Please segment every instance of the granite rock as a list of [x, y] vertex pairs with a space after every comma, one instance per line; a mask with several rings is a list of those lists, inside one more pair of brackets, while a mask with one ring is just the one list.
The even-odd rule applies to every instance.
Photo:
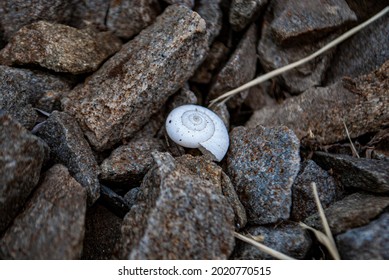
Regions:
[[13, 36], [9, 43], [0, 53], [0, 63], [7, 65], [37, 65], [58, 72], [64, 72], [74, 74], [81, 74], [96, 71], [102, 62], [121, 48], [121, 41], [109, 33], [99, 33], [88, 30], [81, 30], [68, 26], [56, 23], [51, 23], [44, 21], [39, 21], [23, 27]]
[[[269, 247], [296, 259], [304, 259], [311, 247], [312, 241], [308, 233], [296, 223], [292, 222], [285, 222], [278, 225], [256, 226], [247, 227], [245, 230], [251, 237], [263, 239], [263, 244]], [[236, 246], [232, 259], [250, 260], [273, 259], [275, 258], [263, 252], [249, 244], [239, 241]]]
[[0, 204], [0, 233], [6, 229], [22, 208], [30, 194], [38, 183], [41, 170], [45, 155], [45, 149], [44, 145], [40, 139], [33, 135], [18, 123], [5, 113], [0, 111]]
[[100, 184], [98, 178], [100, 170], [92, 151], [86, 140], [83, 136], [82, 132], [74, 118], [63, 112], [54, 111], [46, 121], [35, 134], [44, 140], [49, 145], [51, 152], [51, 158], [53, 162], [63, 164], [68, 168], [71, 175], [86, 189], [88, 198], [88, 205], [91, 205], [98, 199], [100, 191]]
[[340, 192], [334, 179], [326, 171], [321, 168], [312, 160], [309, 160], [303, 164], [303, 168], [298, 175], [295, 180], [292, 187], [292, 200], [291, 219], [295, 221], [302, 221], [309, 216], [317, 212], [317, 206], [313, 194], [311, 185], [313, 181], [316, 185], [320, 201], [323, 207], [325, 208], [335, 201]]
[[129, 211], [131, 207], [132, 206], [128, 204], [128, 202], [124, 197], [120, 195], [110, 188], [104, 185], [101, 185], [101, 194], [100, 199], [101, 203], [105, 206], [116, 215], [119, 217], [123, 218]]
[[72, 91], [63, 101], [64, 109], [76, 118], [89, 141], [94, 148], [99, 151], [109, 149], [122, 139], [131, 137], [148, 121], [150, 117], [160, 109], [170, 95], [176, 92], [193, 73], [205, 56], [208, 47], [205, 24], [204, 20], [196, 13], [183, 6], [172, 5], [167, 7], [152, 25], [142, 31], [137, 37], [125, 44], [119, 52], [111, 58], [80, 87]]
[[184, 5], [190, 8], [193, 8], [195, 4], [195, 0], [162, 0], [168, 4], [173, 5], [175, 4]]
[[236, 189], [238, 195], [247, 212], [249, 223], [262, 225], [264, 224], [280, 222], [289, 218], [292, 201], [292, 184], [299, 170], [300, 165], [299, 148], [299, 142], [293, 131], [285, 127], [266, 128], [261, 126], [257, 126], [259, 127], [248, 129], [241, 127], [234, 128], [230, 134], [230, 146], [227, 156], [227, 173]]
[[389, 213], [384, 213], [377, 219], [362, 227], [356, 228], [339, 235], [336, 238], [337, 246], [342, 259], [351, 260], [389, 260]]
[[106, 23], [106, 16], [110, 6], [110, 0], [83, 0], [81, 1], [76, 1], [72, 14], [71, 20], [70, 21], [72, 26], [79, 28], [93, 27], [95, 29], [104, 31], [107, 30]]
[[210, 46], [216, 37], [218, 36], [222, 28], [222, 22], [223, 14], [221, 10], [220, 5], [221, 0], [211, 0], [213, 1], [205, 0], [200, 0], [196, 9], [196, 12], [205, 20], [208, 36], [208, 42]]
[[251, 23], [259, 16], [266, 6], [269, 0], [254, 0], [256, 1], [248, 0], [232, 0], [230, 9], [229, 14], [229, 21], [233, 29], [237, 31], [241, 31], [243, 29], [249, 24]]
[[374, 136], [366, 145], [367, 148], [366, 151], [367, 156], [370, 158], [389, 161], [389, 129], [384, 129], [382, 130], [381, 130], [376, 134]]
[[[389, 196], [376, 196], [364, 193], [354, 193], [334, 203], [324, 210], [327, 219], [333, 236], [354, 228], [363, 226], [367, 224], [381, 213], [383, 212], [385, 208], [389, 206]], [[305, 220], [306, 224], [322, 231], [322, 223], [318, 214], [314, 214]]]
[[13, 224], [4, 235], [0, 242], [0, 254], [2, 258], [9, 259], [58, 259], [62, 260], [69, 259], [76, 259], [81, 256], [84, 233], [86, 205], [86, 195], [85, 191], [70, 175], [67, 169], [61, 165], [55, 165], [45, 173], [45, 176], [23, 211], [15, 220]]
[[157, 165], [150, 170], [145, 177], [137, 197], [137, 204], [133, 206], [124, 219], [122, 227], [122, 236], [120, 254], [120, 258], [129, 259], [226, 259], [231, 254], [234, 244], [232, 232], [234, 228], [233, 212], [225, 198], [217, 191], [218, 187], [210, 180], [204, 179], [213, 177], [204, 170], [199, 170], [200, 176], [196, 176], [181, 163], [176, 162], [169, 153], [153, 153]]

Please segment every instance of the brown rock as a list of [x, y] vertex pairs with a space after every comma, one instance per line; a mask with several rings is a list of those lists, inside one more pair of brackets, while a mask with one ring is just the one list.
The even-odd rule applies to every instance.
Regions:
[[76, 259], [81, 256], [84, 233], [84, 229], [86, 206], [86, 195], [85, 191], [69, 174], [66, 168], [61, 165], [56, 165], [47, 171], [42, 182], [21, 214], [15, 220], [13, 224], [4, 235], [0, 242], [0, 254], [2, 258], [11, 259]]
[[195, 0], [162, 0], [165, 2], [169, 4], [174, 4], [185, 5], [190, 8], [193, 8], [194, 6], [194, 4]]
[[222, 28], [222, 20], [223, 14], [221, 10], [220, 5], [221, 0], [211, 0], [213, 1], [205, 0], [200, 0], [197, 7], [196, 12], [205, 20], [208, 36], [208, 42], [210, 46], [216, 37], [218, 36]]
[[254, 0], [256, 1], [248, 0], [232, 0], [229, 15], [229, 21], [233, 29], [237, 31], [243, 30], [246, 26], [254, 21], [260, 14], [266, 6], [269, 0]]

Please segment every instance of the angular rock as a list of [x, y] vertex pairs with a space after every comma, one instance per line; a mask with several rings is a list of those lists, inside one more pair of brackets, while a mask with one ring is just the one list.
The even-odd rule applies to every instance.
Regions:
[[[250, 235], [255, 238], [263, 239], [263, 244], [269, 247], [296, 259], [304, 259], [310, 248], [312, 243], [312, 241], [308, 233], [300, 226], [296, 223], [290, 222], [285, 222], [276, 226], [272, 225], [266, 226], [256, 226], [245, 228], [245, 231]], [[232, 259], [250, 260], [273, 259], [274, 258], [251, 245], [240, 241], [236, 246]]]
[[388, 162], [380, 160], [361, 158], [356, 158], [346, 155], [342, 155], [330, 154], [322, 152], [315, 152], [313, 159], [323, 168], [327, 170], [331, 169], [334, 175], [342, 184], [346, 188], [356, 188], [370, 192], [381, 193], [389, 193], [389, 166]]
[[48, 91], [67, 91], [70, 87], [70, 83], [64, 79], [37, 71], [33, 71], [25, 69], [12, 68], [7, 66], [0, 65], [0, 107], [28, 129], [32, 129], [35, 124], [37, 117], [35, 110], [31, 107]]
[[313, 181], [316, 185], [320, 201], [323, 207], [326, 208], [335, 201], [339, 193], [335, 180], [326, 171], [321, 168], [312, 160], [308, 160], [294, 181], [292, 188], [292, 202], [291, 219], [295, 221], [302, 221], [309, 216], [317, 212], [317, 206], [313, 194], [311, 185]]
[[71, 21], [71, 25], [78, 28], [84, 28], [90, 26], [92, 26], [98, 30], [107, 30], [106, 23], [106, 16], [110, 5], [110, 1], [104, 0], [85, 0], [83, 1], [76, 1], [75, 6], [73, 10]]
[[127, 0], [123, 1], [111, 0], [110, 3], [108, 12], [106, 16], [106, 26], [111, 30], [118, 36], [125, 39], [128, 39], [139, 33], [140, 31], [151, 24], [156, 18], [160, 12], [161, 8], [160, 8], [158, 0]]
[[136, 187], [131, 189], [124, 195], [124, 199], [130, 210], [133, 205], [137, 204], [137, 197], [140, 190], [140, 187]]
[[299, 142], [293, 131], [285, 127], [266, 128], [259, 126], [255, 128], [249, 129], [242, 127], [234, 128], [230, 134], [230, 146], [227, 156], [227, 173], [235, 187], [240, 200], [245, 207], [248, 217], [248, 222], [254, 224], [263, 224], [274, 223], [285, 220], [289, 218], [292, 199], [292, 194], [291, 187], [300, 167], [299, 146]]
[[38, 183], [41, 170], [45, 155], [45, 149], [44, 145], [39, 138], [33, 135], [8, 115], [0, 111], [0, 203], [0, 233], [4, 231], [23, 207], [29, 195]]
[[85, 191], [70, 175], [66, 167], [60, 165], [56, 165], [47, 171], [41, 183], [26, 206], [24, 210], [15, 220], [13, 224], [7, 231], [0, 242], [0, 256], [7, 259], [58, 259], [62, 260], [69, 259], [78, 259], [81, 255], [84, 232], [86, 205], [86, 195]]
[[231, 254], [234, 244], [232, 232], [234, 228], [233, 213], [225, 198], [221, 195], [212, 181], [205, 180], [203, 175], [209, 178], [213, 177], [204, 170], [199, 170], [200, 176], [196, 176], [182, 164], [177, 162], [167, 153], [155, 153], [154, 157], [158, 165], [151, 169], [146, 176], [139, 191], [137, 204], [133, 206], [123, 221], [120, 258], [131, 259], [226, 259]]
[[368, 156], [370, 153], [370, 157], [376, 159], [389, 161], [389, 129], [385, 129], [380, 131], [366, 144], [367, 149], [366, 152]]
[[[256, 72], [256, 65], [257, 57], [255, 48], [257, 43], [257, 27], [253, 24], [245, 34], [234, 52], [226, 64], [217, 75], [216, 79], [211, 88], [209, 94], [209, 98], [213, 99], [228, 91], [233, 89], [253, 79]], [[248, 90], [242, 92], [236, 97], [233, 98], [227, 102], [227, 106], [234, 108], [239, 107], [247, 96]]]
[[193, 8], [195, 3], [194, 4], [195, 0], [162, 0], [165, 2], [172, 5], [174, 4], [185, 5], [190, 8]]
[[374, 15], [386, 7], [388, 3], [385, 1], [379, 1], [381, 0], [375, 1], [355, 0], [346, 0], [347, 3], [350, 8], [355, 12], [357, 16], [360, 21], [366, 20]]
[[229, 21], [232, 27], [236, 31], [240, 31], [244, 29], [247, 25], [251, 23], [257, 18], [267, 5], [268, 0], [254, 0], [256, 1], [248, 0], [232, 0], [230, 9], [229, 14]]
[[287, 99], [283, 104], [275, 106], [268, 106], [258, 111], [257, 110], [246, 124], [247, 127], [254, 127], [258, 125], [274, 126], [281, 125], [285, 125], [292, 129], [303, 144], [309, 146], [312, 142], [323, 145], [328, 144], [347, 139], [347, 136], [344, 125], [346, 125], [352, 139], [370, 132], [378, 131], [382, 127], [389, 125], [389, 96], [386, 91], [389, 86], [389, 60], [382, 65], [380, 69], [370, 74], [354, 79], [337, 83], [328, 87], [320, 88], [313, 88], [308, 90], [299, 96]]
[[70, 19], [74, 6], [75, 0], [36, 0], [32, 1], [16, 0], [4, 0], [0, 2], [0, 25], [2, 25], [4, 29], [4, 34], [7, 39], [11, 38], [13, 34], [23, 26], [39, 20], [44, 20], [52, 22], [65, 23]]
[[[347, 24], [351, 21], [356, 20], [356, 16], [348, 7], [344, 0], [334, 0], [323, 2], [319, 0], [311, 1], [307, 0], [303, 1], [292, 0], [294, 1], [278, 0], [272, 2], [265, 18], [265, 24], [262, 25], [262, 34], [261, 39], [258, 45], [258, 53], [261, 64], [267, 73], [268, 72], [296, 61], [313, 53], [335, 38], [338, 35], [333, 33], [329, 35], [329, 31], [337, 30]], [[335, 50], [328, 51], [317, 60], [313, 61], [291, 70], [283, 74], [279, 78], [286, 87], [289, 92], [298, 94], [314, 86], [320, 85], [325, 76], [325, 73], [331, 61], [331, 57]]]
[[100, 171], [91, 149], [86, 140], [83, 136], [82, 132], [74, 118], [63, 112], [54, 111], [46, 121], [39, 129], [36, 134], [41, 138], [49, 145], [51, 152], [51, 159], [56, 163], [64, 164], [69, 170], [70, 174], [86, 189], [88, 197], [88, 205], [92, 205], [98, 198], [100, 193], [100, 185], [98, 177]]
[[[327, 219], [333, 236], [338, 234], [357, 227], [363, 226], [367, 224], [381, 213], [383, 212], [385, 208], [389, 206], [389, 196], [376, 196], [364, 193], [354, 193], [341, 200], [336, 202], [324, 210]], [[305, 223], [317, 229], [322, 230], [322, 223], [318, 213], [306, 218]]]
[[96, 204], [87, 210], [85, 221], [85, 235], [83, 243], [83, 248], [82, 259], [99, 260], [108, 260], [114, 258], [113, 252], [116, 244], [120, 239], [120, 231], [122, 220], [100, 204]]
[[198, 5], [196, 11], [205, 21], [208, 35], [208, 42], [210, 46], [216, 37], [218, 36], [222, 28], [222, 20], [223, 14], [221, 10], [220, 5], [221, 0], [211, 0], [213, 1], [205, 0], [200, 0]]
[[9, 43], [0, 53], [0, 63], [8, 65], [37, 65], [58, 72], [64, 72], [74, 74], [79, 74], [96, 71], [101, 63], [121, 48], [121, 41], [108, 33], [97, 33], [86, 30], [79, 30], [70, 26], [42, 21], [39, 21], [23, 27], [13, 36]]
[[[331, 62], [331, 66], [328, 70], [327, 74], [326, 83], [328, 85], [340, 80], [345, 76], [354, 77], [367, 74], [379, 68], [385, 61], [389, 60], [389, 50], [387, 47], [389, 44], [389, 23], [389, 18], [384, 16], [384, 17], [371, 24], [367, 28], [356, 34], [339, 46]], [[367, 44], [370, 48], [366, 51]]]
[[145, 29], [135, 38], [122, 47], [121, 51], [111, 58], [80, 87], [71, 92], [63, 101], [63, 105], [66, 111], [75, 116], [89, 141], [95, 149], [102, 151], [111, 147], [122, 139], [131, 137], [149, 120], [150, 116], [157, 112], [171, 94], [176, 92], [193, 73], [205, 56], [208, 46], [206, 38], [205, 22], [195, 13], [185, 7], [172, 5], [166, 8], [163, 14], [157, 18], [154, 24]]
[[132, 185], [138, 185], [142, 180], [144, 176], [153, 163], [153, 159], [151, 155], [152, 151], [164, 151], [164, 146], [161, 140], [153, 138], [147, 138], [141, 140], [133, 141], [125, 145], [123, 145], [114, 150], [108, 158], [104, 160], [100, 166], [101, 168], [100, 178], [104, 181], [119, 183], [128, 185], [129, 188]]
[[336, 239], [337, 246], [342, 259], [351, 260], [389, 260], [389, 213], [383, 213], [378, 219], [371, 222], [368, 225], [350, 230], [337, 236]]
[[129, 211], [132, 205], [128, 204], [128, 202], [125, 198], [118, 194], [107, 186], [101, 185], [101, 198], [100, 196], [103, 205], [104, 205], [119, 217], [123, 218]]

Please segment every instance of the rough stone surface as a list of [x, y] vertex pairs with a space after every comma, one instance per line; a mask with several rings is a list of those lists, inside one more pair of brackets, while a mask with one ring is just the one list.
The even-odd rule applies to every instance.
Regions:
[[122, 139], [131, 137], [149, 120], [150, 116], [157, 112], [171, 94], [176, 92], [193, 73], [205, 56], [208, 46], [204, 19], [184, 6], [173, 5], [166, 8], [162, 15], [157, 18], [154, 24], [143, 30], [136, 38], [125, 44], [119, 52], [111, 58], [80, 87], [71, 92], [63, 101], [65, 110], [75, 116], [89, 141], [98, 150], [106, 150]]
[[[336, 235], [357, 227], [363, 226], [367, 224], [381, 213], [385, 208], [389, 206], [389, 196], [375, 196], [370, 194], [360, 193], [354, 193], [341, 200], [336, 202], [324, 210], [327, 219], [331, 230], [332, 234]], [[317, 229], [322, 230], [322, 225], [321, 220], [318, 214], [314, 214], [306, 219], [305, 223]]]
[[199, 170], [201, 176], [196, 176], [182, 164], [177, 162], [167, 153], [153, 153], [158, 166], [150, 170], [146, 176], [139, 191], [137, 204], [133, 206], [124, 219], [122, 229], [122, 236], [120, 258], [131, 259], [226, 259], [231, 254], [234, 244], [232, 232], [234, 228], [233, 212], [225, 198], [220, 193], [211, 180], [206, 180], [203, 175], [211, 179], [213, 177], [204, 170]]
[[330, 176], [326, 171], [321, 168], [312, 160], [308, 160], [303, 166], [304, 166], [296, 178], [292, 187], [292, 202], [291, 219], [295, 221], [302, 221], [309, 216], [317, 212], [317, 206], [313, 194], [311, 185], [313, 181], [316, 185], [320, 201], [324, 208], [328, 207], [333, 202], [334, 202], [340, 192], [333, 177]]
[[371, 158], [389, 161], [389, 129], [384, 129], [380, 131], [368, 142], [370, 143], [366, 144], [367, 148], [366, 152], [369, 156], [370, 153]]
[[23, 26], [39, 20], [44, 20], [52, 22], [58, 22], [63, 23], [69, 20], [74, 7], [75, 0], [34, 0], [30, 1], [18, 0], [4, 0], [0, 2], [0, 25], [2, 25], [4, 30], [4, 34], [7, 39], [11, 38], [13, 34]]
[[36, 134], [48, 144], [51, 150], [51, 159], [56, 163], [64, 164], [75, 179], [87, 190], [88, 200], [88, 205], [92, 205], [96, 201], [99, 196], [100, 190], [100, 185], [98, 179], [98, 175], [100, 171], [91, 149], [86, 140], [83, 136], [82, 132], [74, 118], [63, 112], [54, 111], [46, 121], [39, 129]]
[[58, 72], [64, 72], [74, 74], [78, 74], [96, 71], [101, 63], [111, 55], [116, 52], [121, 48], [121, 41], [108, 33], [98, 33], [86, 30], [79, 30], [75, 28], [61, 24], [39, 21], [23, 27], [13, 36], [9, 43], [0, 53], [0, 63], [8, 65], [37, 65]]
[[[328, 70], [326, 81], [326, 84], [330, 84], [342, 79], [344, 76], [355, 77], [370, 73], [378, 68], [387, 60], [389, 60], [389, 50], [387, 47], [389, 44], [389, 23], [389, 17], [385, 16], [353, 36], [339, 46], [331, 62], [331, 66]], [[366, 51], [366, 46], [369, 46], [368, 51]]]
[[124, 195], [124, 199], [127, 204], [129, 206], [130, 210], [132, 206], [136, 204], [137, 204], [137, 197], [140, 190], [140, 187], [136, 187], [131, 189]]
[[175, 4], [185, 5], [190, 8], [193, 8], [195, 3], [194, 4], [195, 0], [162, 0], [165, 2], [172, 5]]
[[229, 21], [231, 25], [234, 30], [239, 31], [245, 28], [249, 24], [255, 20], [265, 8], [268, 0], [254, 0], [256, 1], [248, 0], [232, 0], [230, 9], [229, 14]]
[[110, 5], [110, 1], [104, 0], [83, 0], [81, 1], [76, 1], [75, 6], [72, 13], [72, 17], [70, 21], [72, 26], [79, 28], [83, 28], [91, 26], [99, 30], [107, 30], [106, 23], [106, 16]]
[[200, 0], [198, 5], [196, 11], [205, 21], [208, 35], [208, 42], [210, 46], [216, 37], [218, 36], [222, 28], [222, 20], [223, 14], [221, 10], [220, 5], [221, 0], [211, 0], [213, 1], [205, 0]]
[[83, 245], [83, 252], [82, 259], [99, 260], [106, 260], [114, 258], [113, 253], [116, 244], [120, 239], [120, 231], [122, 220], [100, 204], [96, 204], [87, 210], [85, 221], [85, 235]]
[[8, 115], [0, 111], [0, 203], [0, 233], [5, 230], [22, 208], [31, 192], [38, 183], [41, 169], [44, 159], [45, 149], [39, 138], [33, 135]]
[[53, 75], [47, 74], [37, 71], [33, 71], [25, 69], [19, 69], [6, 66], [0, 65], [0, 107], [28, 129], [32, 129], [36, 121], [37, 117], [35, 110], [31, 107], [40, 99], [42, 95], [48, 91], [55, 90], [61, 91], [68, 90], [70, 86], [69, 82]]
[[234, 128], [230, 134], [230, 146], [227, 156], [227, 173], [235, 187], [238, 195], [243, 205], [245, 206], [248, 217], [248, 222], [254, 224], [265, 224], [278, 222], [289, 218], [292, 199], [292, 192], [291, 187], [300, 167], [299, 146], [299, 142], [293, 131], [285, 127], [266, 128], [259, 126], [255, 128], [249, 129], [242, 127]]
[[[263, 244], [269, 247], [296, 259], [304, 259], [310, 248], [312, 243], [310, 236], [304, 229], [296, 223], [290, 222], [285, 222], [278, 225], [258, 226], [248, 227], [244, 229], [248, 234], [255, 238], [263, 239]], [[273, 259], [275, 258], [249, 244], [239, 241], [234, 252], [233, 259], [250, 260]]]
[[320, 88], [313, 88], [308, 90], [299, 96], [287, 99], [283, 104], [276, 106], [268, 106], [260, 110], [255, 112], [246, 125], [248, 127], [254, 127], [258, 125], [274, 126], [279, 125], [285, 125], [292, 129], [305, 146], [313, 142], [323, 145], [328, 144], [347, 139], [347, 135], [345, 131], [344, 123], [347, 127], [351, 138], [355, 138], [370, 132], [378, 131], [382, 127], [388, 126], [389, 114], [389, 95], [387, 94], [389, 86], [389, 60], [382, 65], [380, 69], [368, 75], [365, 75], [358, 78], [346, 81], [343, 84], [340, 82], [328, 87]]
[[124, 0], [119, 1], [115, 0], [111, 0], [108, 12], [106, 16], [106, 23], [107, 27], [115, 33], [119, 37], [127, 39], [132, 37], [137, 34], [143, 29], [152, 23], [156, 18], [160, 12], [160, 8], [158, 0]]
[[[348, 8], [346, 3], [342, 0], [333, 0], [323, 2], [319, 0], [294, 1], [278, 0], [272, 1], [265, 18], [265, 24], [262, 25], [262, 35], [258, 47], [258, 53], [261, 64], [267, 73], [268, 72], [296, 61], [313, 53], [335, 38], [336, 34], [327, 35], [329, 31], [337, 30], [349, 22], [356, 19], [355, 14]], [[289, 71], [283, 74], [279, 78], [290, 93], [300, 93], [314, 86], [320, 85], [325, 76], [325, 72], [330, 64], [331, 57], [335, 50], [333, 49], [323, 54], [319, 60], [312, 61], [297, 68]]]
[[86, 195], [85, 191], [70, 175], [67, 169], [61, 165], [56, 165], [47, 171], [41, 183], [26, 206], [23, 212], [19, 215], [0, 241], [0, 257], [8, 259], [76, 259], [81, 256], [84, 232], [86, 205]]
[[[209, 98], [213, 99], [228, 91], [233, 89], [251, 80], [255, 77], [257, 56], [256, 54], [257, 34], [257, 27], [253, 24], [248, 30], [226, 64], [217, 75], [209, 93]], [[227, 105], [232, 108], [239, 107], [243, 102], [248, 93], [248, 89], [227, 102]]]
[[322, 152], [316, 152], [314, 155], [314, 160], [323, 168], [327, 170], [331, 169], [335, 177], [339, 179], [343, 186], [347, 188], [356, 188], [371, 192], [380, 193], [389, 193], [389, 167], [388, 162], [380, 160], [361, 158], [356, 158], [346, 155], [342, 155], [330, 154]]
[[388, 3], [385, 1], [377, 0], [377, 1], [355, 0], [346, 0], [347, 3], [350, 8], [355, 12], [357, 16], [360, 21], [366, 20], [374, 15], [386, 7]]
[[107, 186], [101, 185], [101, 198], [100, 196], [103, 205], [104, 205], [119, 217], [123, 218], [129, 211], [131, 207], [125, 199], [125, 198], [118, 194]]
[[100, 178], [105, 181], [128, 184], [128, 188], [132, 185], [138, 185], [141, 181], [146, 173], [153, 163], [153, 160], [151, 154], [154, 151], [164, 151], [163, 141], [153, 138], [147, 138], [141, 140], [133, 141], [114, 150], [109, 157], [102, 162], [101, 169]]
[[365, 226], [353, 229], [341, 234], [336, 237], [337, 246], [342, 259], [355, 260], [389, 260], [389, 213], [384, 213], [377, 219]]

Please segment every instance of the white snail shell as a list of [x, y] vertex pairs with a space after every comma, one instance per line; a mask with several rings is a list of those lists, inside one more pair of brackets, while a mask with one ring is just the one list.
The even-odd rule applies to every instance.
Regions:
[[172, 110], [168, 116], [166, 122], [166, 131], [170, 138], [176, 143], [184, 147], [191, 148], [198, 148], [205, 154], [211, 154], [216, 161], [221, 161], [227, 152], [229, 144], [229, 137], [228, 132], [223, 122], [215, 113], [208, 109], [197, 105], [183, 105]]

